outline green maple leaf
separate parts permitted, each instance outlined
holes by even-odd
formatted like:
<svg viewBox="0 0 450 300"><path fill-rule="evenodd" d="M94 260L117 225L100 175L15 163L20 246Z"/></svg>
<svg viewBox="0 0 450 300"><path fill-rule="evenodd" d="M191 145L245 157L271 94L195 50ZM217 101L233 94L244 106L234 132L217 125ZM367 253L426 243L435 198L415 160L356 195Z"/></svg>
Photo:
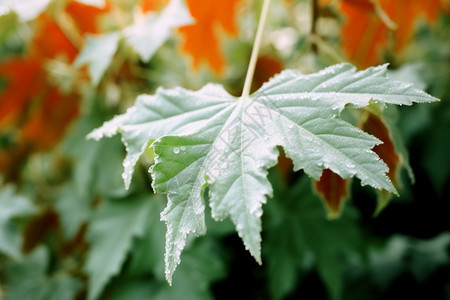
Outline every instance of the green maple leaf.
<svg viewBox="0 0 450 300"><path fill-rule="evenodd" d="M152 145L156 156L155 164L151 169L154 191L168 194L168 205L160 217L167 223L165 265L168 282L177 266L188 236L205 234L203 192L208 185L212 217L219 221L230 216L247 249L260 263L261 222L262 206L272 193L272 188L267 178L267 170L276 164L278 155L277 146L282 146L287 156L293 160L295 170L302 170L311 177L318 179L326 167L344 178L359 177L361 184L396 193L395 188L386 175L388 168L371 149L381 141L338 118L347 104L357 108L366 107L370 101L410 106L413 102L429 102L437 100L424 92L413 88L411 84L389 80L386 75L386 66L373 67L357 73L351 64L339 64L310 75L304 75L297 71L287 70L275 76L249 98L237 98L230 95L219 85L209 84L197 92L177 88L170 90L159 89L155 96L140 96L135 106L91 133L89 137L97 139L120 132L127 150L123 176L126 186L130 184L133 168L149 141L155 140Z"/></svg>

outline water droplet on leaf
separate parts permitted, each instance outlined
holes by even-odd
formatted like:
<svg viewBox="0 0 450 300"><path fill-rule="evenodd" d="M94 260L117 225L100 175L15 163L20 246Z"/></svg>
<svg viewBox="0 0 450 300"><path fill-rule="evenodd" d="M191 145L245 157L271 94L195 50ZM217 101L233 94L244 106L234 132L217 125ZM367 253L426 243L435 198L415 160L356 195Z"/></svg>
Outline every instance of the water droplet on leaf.
<svg viewBox="0 0 450 300"><path fill-rule="evenodd" d="M350 162L346 164L346 167L350 168L354 168L356 166L352 163Z"/></svg>

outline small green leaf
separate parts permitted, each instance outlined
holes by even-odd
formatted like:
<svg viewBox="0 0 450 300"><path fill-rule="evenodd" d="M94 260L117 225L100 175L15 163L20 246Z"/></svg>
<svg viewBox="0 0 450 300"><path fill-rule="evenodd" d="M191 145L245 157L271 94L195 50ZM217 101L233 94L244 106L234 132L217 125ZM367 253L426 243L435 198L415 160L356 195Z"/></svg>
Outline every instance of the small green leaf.
<svg viewBox="0 0 450 300"><path fill-rule="evenodd" d="M0 192L0 252L1 252L13 258L17 259L21 257L22 237L22 228L20 222L18 222L20 218L29 216L36 213L36 209L33 205L30 200L25 197L15 194L13 186L9 185L4 187Z"/></svg>
<svg viewBox="0 0 450 300"><path fill-rule="evenodd" d="M32 20L45 10L47 6L51 0L23 0L19 1L13 0L6 0L5 3L8 8L13 11L17 14L21 22L26 22Z"/></svg>
<svg viewBox="0 0 450 300"><path fill-rule="evenodd" d="M89 275L89 282L88 299L97 299L106 285L113 276L119 273L122 265L126 258L132 244L133 238L141 236L145 233L146 220L149 216L150 212L152 199L145 195L131 197L127 199L113 200L108 201L94 214L87 233L87 238L91 247L85 268Z"/></svg>
<svg viewBox="0 0 450 300"><path fill-rule="evenodd" d="M391 236L382 249L371 249L370 256L370 268L374 280L381 288L386 289L398 276L404 272L411 272L417 280L421 281L427 278L441 266L448 265L450 258L448 252L448 248L450 244L450 234L445 232L428 240L417 239L406 236L398 235Z"/></svg>
<svg viewBox="0 0 450 300"><path fill-rule="evenodd" d="M61 189L61 191L55 203L55 210L58 212L64 235L69 240L75 237L80 228L83 223L87 222L91 214L91 207L90 198L86 198L81 196L77 188L73 185L67 185Z"/></svg>
<svg viewBox="0 0 450 300"><path fill-rule="evenodd" d="M226 274L225 270L226 266L219 258L216 247L216 242L212 239L206 239L204 240L198 240L191 244L189 248L183 254L184 263L180 267L178 271L174 276L174 286L169 286L159 274L155 274L154 280L149 280L148 273L138 277L136 274L115 278L108 290L108 299L115 300L129 299L138 300L145 300L149 299L162 300L180 299L187 300L207 300L214 299L211 287L211 283L224 278Z"/></svg>
<svg viewBox="0 0 450 300"><path fill-rule="evenodd" d="M226 266L221 260L219 256L215 251L213 240L197 240L183 255L183 263L180 267L178 272L174 275L174 285L169 288L166 283L162 284L162 288L155 299L159 300L172 299L199 300L207 300L214 299L210 286L212 282L224 278L226 274Z"/></svg>
<svg viewBox="0 0 450 300"><path fill-rule="evenodd" d="M74 63L77 68L87 63L89 73L93 84L98 85L105 72L111 64L113 57L117 50L118 46L118 42L121 36L120 32L112 32L112 33L97 35L88 35L86 38L86 43Z"/></svg>
<svg viewBox="0 0 450 300"><path fill-rule="evenodd" d="M109 300L121 300L125 299L142 300L154 299L158 291L157 285L153 282L148 280L148 277L143 279L125 280L121 280L116 283L111 287Z"/></svg>
<svg viewBox="0 0 450 300"><path fill-rule="evenodd" d="M149 273L153 273L159 280L163 279L164 262L163 261L164 253L165 227L164 225L159 219L160 212L164 209L165 200L163 195L156 195L149 204L151 207L146 221L145 234L141 237L135 239L130 255L130 259L126 268L125 274L130 277L144 276Z"/></svg>
<svg viewBox="0 0 450 300"><path fill-rule="evenodd" d="M350 207L345 210L340 219L330 220L324 215L320 198L313 192L311 182L304 175L295 183L287 187L278 174L273 172L270 178L274 188L274 198L267 205L264 222L265 226L264 231L267 238L264 249L266 257L271 259L268 263L269 289L275 299L283 299L295 286L303 272L307 272L308 268L313 261L319 275L327 287L332 299L339 299L341 295L344 281L343 276L343 262L346 258L358 256L362 253L362 234L357 223L358 216L356 211Z"/></svg>
<svg viewBox="0 0 450 300"><path fill-rule="evenodd" d="M140 56L144 62L148 62L157 50L170 36L173 29L182 26L192 24L193 20L183 0L171 0L167 7L158 15L153 12L149 12L140 18L137 18L135 23L124 30L125 39L127 44L131 46Z"/></svg>
<svg viewBox="0 0 450 300"><path fill-rule="evenodd" d="M448 250L450 245L450 233L444 232L428 240L413 240L411 250L411 261L410 270L417 280L423 281L428 277L441 266L448 266L450 259L450 254Z"/></svg>
<svg viewBox="0 0 450 300"><path fill-rule="evenodd" d="M34 251L22 260L9 263L6 267L6 272L8 275L8 283L6 287L4 300L28 299L43 300L74 300L76 295L82 286L79 280L69 276L69 274L62 272L57 273L50 276L45 273L49 267L50 259L48 250L42 246L34 250Z"/></svg>

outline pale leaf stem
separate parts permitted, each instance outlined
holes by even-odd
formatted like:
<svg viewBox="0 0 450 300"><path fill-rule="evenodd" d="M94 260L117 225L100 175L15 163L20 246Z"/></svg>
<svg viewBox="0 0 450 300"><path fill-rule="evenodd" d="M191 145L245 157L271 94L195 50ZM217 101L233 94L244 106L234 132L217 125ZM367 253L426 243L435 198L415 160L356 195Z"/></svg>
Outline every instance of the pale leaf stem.
<svg viewBox="0 0 450 300"><path fill-rule="evenodd" d="M263 6L258 24L257 31L253 47L249 64L246 76L242 95L240 99L245 99L249 97L250 93L251 86L255 70L257 60L260 46L262 38L263 31L266 20L269 7L270 3L270 0L264 0Z"/></svg>

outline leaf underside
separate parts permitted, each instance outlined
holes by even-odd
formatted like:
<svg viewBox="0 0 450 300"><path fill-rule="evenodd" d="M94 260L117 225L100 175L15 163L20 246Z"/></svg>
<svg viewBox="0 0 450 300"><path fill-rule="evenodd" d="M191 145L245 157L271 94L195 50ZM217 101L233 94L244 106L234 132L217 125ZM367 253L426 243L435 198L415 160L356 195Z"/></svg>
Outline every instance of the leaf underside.
<svg viewBox="0 0 450 300"><path fill-rule="evenodd" d="M413 88L411 84L389 80L386 75L387 65L374 67L358 72L349 64L339 64L310 75L304 75L297 71L286 70L272 78L248 99L237 98L230 95L219 85L209 84L197 92L177 88L168 90L158 89L155 95L143 95L138 98L136 104L124 114L116 117L91 133L90 138L98 139L120 132L127 151L123 176L126 187L130 184L134 166L150 140L155 140L152 145L156 155L155 164L151 169L154 191L168 194L168 205L160 217L167 223L166 246L166 278L170 283L188 236L205 234L203 191L209 185L209 203L213 217L218 220L230 217L246 247L257 261L261 262L260 243L262 206L272 194L272 187L267 178L267 170L276 164L279 153L277 147L281 146L294 165L294 170L302 170L312 178L319 179L324 169L329 169L344 179L356 176L365 185L395 193L395 189L387 175L388 168L371 149L381 141L339 118L340 113L348 105L358 108L365 107L372 101L382 104L410 105L414 102L431 102L437 100L424 92Z"/></svg>

